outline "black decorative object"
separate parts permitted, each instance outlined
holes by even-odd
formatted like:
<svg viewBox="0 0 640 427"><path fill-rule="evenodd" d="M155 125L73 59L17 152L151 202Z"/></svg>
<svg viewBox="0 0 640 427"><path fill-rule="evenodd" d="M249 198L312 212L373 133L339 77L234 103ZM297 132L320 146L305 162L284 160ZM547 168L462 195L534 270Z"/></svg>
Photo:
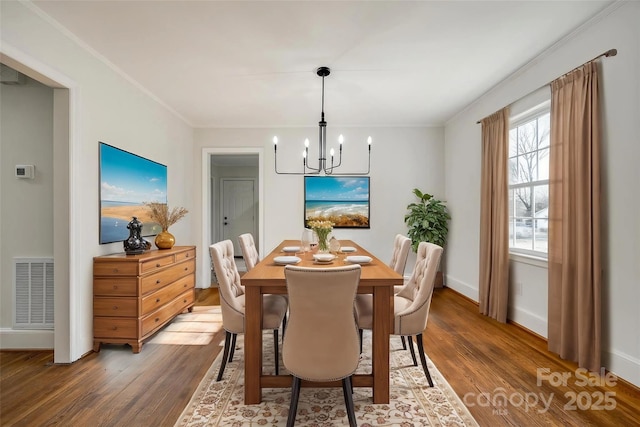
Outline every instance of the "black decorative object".
<svg viewBox="0 0 640 427"><path fill-rule="evenodd" d="M128 255L132 255L141 254L146 250L151 249L151 243L143 238L141 237L142 229L142 224L136 217L132 217L132 220L128 223L127 228L129 231L129 238L123 241L125 253Z"/></svg>

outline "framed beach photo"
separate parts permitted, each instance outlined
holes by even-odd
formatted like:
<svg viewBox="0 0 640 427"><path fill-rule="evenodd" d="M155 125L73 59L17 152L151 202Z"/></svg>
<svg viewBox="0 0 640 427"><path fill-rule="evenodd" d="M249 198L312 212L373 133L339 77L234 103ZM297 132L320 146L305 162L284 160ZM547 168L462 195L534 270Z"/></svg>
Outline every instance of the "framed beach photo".
<svg viewBox="0 0 640 427"><path fill-rule="evenodd" d="M370 228L370 177L338 176L304 176L304 223L306 228L309 220L328 220L334 223L334 228Z"/></svg>
<svg viewBox="0 0 640 427"><path fill-rule="evenodd" d="M123 241L129 237L128 223L136 216L142 224L142 236L148 236L155 235L162 231L160 225L150 219L148 209L143 202L154 202L167 203L167 166L120 149L99 141L99 187L100 213L99 240L101 244Z"/></svg>

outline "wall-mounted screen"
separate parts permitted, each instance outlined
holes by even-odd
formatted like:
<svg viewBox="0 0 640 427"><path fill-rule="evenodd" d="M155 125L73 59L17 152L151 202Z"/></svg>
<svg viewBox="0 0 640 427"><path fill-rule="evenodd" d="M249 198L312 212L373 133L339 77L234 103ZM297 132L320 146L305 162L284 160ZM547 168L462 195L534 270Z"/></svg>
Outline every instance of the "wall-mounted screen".
<svg viewBox="0 0 640 427"><path fill-rule="evenodd" d="M129 237L128 224L134 216L143 223L142 232L143 237L157 234L162 230L158 224L150 220L144 202L156 202L167 203L167 167L161 164L101 142L99 142L100 224L99 236L100 244L123 241Z"/></svg>
<svg viewBox="0 0 640 427"><path fill-rule="evenodd" d="M329 220L334 223L334 228L370 228L370 182L369 177L325 176L304 176L304 212L305 228L309 220Z"/></svg>

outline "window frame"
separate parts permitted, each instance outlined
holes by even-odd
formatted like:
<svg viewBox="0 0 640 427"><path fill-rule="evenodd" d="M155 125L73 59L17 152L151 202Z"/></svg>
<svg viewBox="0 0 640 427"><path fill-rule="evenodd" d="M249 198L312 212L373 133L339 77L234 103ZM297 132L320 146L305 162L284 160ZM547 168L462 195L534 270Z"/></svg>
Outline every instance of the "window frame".
<svg viewBox="0 0 640 427"><path fill-rule="evenodd" d="M510 117L509 122L509 134L513 130L533 120L550 113L550 105L551 101L548 97L544 102L539 103L533 107ZM525 249L512 246L513 240L511 233L509 236L509 254L517 257L537 259L546 261L548 258L548 246L546 252L533 249ZM534 192L536 187L546 186L548 192L549 178L545 179L511 184L509 177L508 188L508 192L510 196L512 190L520 188L529 188ZM509 162L514 158L518 158L518 152L513 158L511 155L511 137L509 140L509 147L507 161L507 167L510 171L510 166ZM536 227L534 226L535 216L535 210L531 218L527 217L532 223L532 238L535 242ZM518 219L516 215L511 216L511 206L508 218L509 223L507 228L511 229L511 220L515 221L513 227L515 232L515 222ZM536 151L541 149L537 146ZM548 126L551 127L551 122Z"/></svg>

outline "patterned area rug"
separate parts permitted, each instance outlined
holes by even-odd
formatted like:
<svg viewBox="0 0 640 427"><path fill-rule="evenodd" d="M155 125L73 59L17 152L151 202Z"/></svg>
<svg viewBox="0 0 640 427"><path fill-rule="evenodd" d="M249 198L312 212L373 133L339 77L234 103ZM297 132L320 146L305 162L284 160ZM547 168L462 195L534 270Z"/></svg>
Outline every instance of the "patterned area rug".
<svg viewBox="0 0 640 427"><path fill-rule="evenodd" d="M389 404L373 404L371 388L354 388L354 400L357 424L362 427L381 426L479 426L468 410L429 359L428 364L435 387L429 387L420 363L418 367L413 367L410 352L402 349L399 337L392 337L390 362L391 388ZM234 359L225 369L223 380L215 382L222 355L215 360L177 422L175 426L230 426L234 427L249 426L285 426L290 400L290 389L263 389L263 403L256 405L244 405L244 379L242 349L243 345L242 336L239 335ZM301 388L296 426L328 427L348 424L341 388ZM364 349L357 373L371 372L371 340L369 331L365 331ZM273 372L273 344L271 331L264 334L264 370ZM285 371L280 363L281 372Z"/></svg>
<svg viewBox="0 0 640 427"><path fill-rule="evenodd" d="M177 316L175 319L151 338L146 345L160 344L181 345L206 345L210 343L215 333L219 331L222 327L222 316L220 306L194 306L192 312L184 313Z"/></svg>

